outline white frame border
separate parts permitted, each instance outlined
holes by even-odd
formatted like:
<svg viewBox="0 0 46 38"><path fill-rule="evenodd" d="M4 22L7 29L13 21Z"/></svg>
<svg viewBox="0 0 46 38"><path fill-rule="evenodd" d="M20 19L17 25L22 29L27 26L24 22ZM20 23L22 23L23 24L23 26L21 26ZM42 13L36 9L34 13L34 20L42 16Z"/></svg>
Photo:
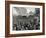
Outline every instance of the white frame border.
<svg viewBox="0 0 46 38"><path fill-rule="evenodd" d="M42 32L42 17L43 19L42 15L43 16L42 8L43 10L42 6L32 5L20 5L14 4L10 4L10 34L17 34L28 33L37 33ZM32 30L20 31L13 31L12 28L12 23L13 25L12 20L12 8L15 7L31 7L36 8L40 8L40 30Z"/></svg>

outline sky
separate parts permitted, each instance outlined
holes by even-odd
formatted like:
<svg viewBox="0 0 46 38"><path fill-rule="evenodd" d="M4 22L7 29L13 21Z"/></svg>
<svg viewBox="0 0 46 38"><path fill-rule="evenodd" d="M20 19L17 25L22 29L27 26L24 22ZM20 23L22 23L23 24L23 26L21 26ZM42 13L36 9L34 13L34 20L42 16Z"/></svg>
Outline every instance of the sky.
<svg viewBox="0 0 46 38"><path fill-rule="evenodd" d="M35 8L25 7L13 7L13 15L29 15L29 13L34 14L35 12Z"/></svg>

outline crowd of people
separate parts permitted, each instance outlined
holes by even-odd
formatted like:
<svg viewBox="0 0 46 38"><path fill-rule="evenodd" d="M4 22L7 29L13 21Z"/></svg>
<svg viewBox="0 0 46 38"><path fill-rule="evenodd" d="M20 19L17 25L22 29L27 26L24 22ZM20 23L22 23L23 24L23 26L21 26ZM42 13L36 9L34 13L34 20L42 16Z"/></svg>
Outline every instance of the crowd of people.
<svg viewBox="0 0 46 38"><path fill-rule="evenodd" d="M37 27L41 25L37 22L39 22L37 18L35 18L35 19L30 21L24 22L22 21L21 23L21 21L16 24L13 25L13 30L35 30L40 29Z"/></svg>

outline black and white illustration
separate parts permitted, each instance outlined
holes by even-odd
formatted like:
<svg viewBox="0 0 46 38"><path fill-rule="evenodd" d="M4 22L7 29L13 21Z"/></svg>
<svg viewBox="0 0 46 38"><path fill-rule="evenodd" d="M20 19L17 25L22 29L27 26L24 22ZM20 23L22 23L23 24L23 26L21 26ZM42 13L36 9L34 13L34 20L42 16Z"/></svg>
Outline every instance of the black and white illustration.
<svg viewBox="0 0 46 38"><path fill-rule="evenodd" d="M13 30L19 31L23 30L21 31L26 30L40 30L40 8L36 8L26 7L13 7L12 11L13 9Z"/></svg>
<svg viewBox="0 0 46 38"><path fill-rule="evenodd" d="M42 32L42 6L38 6L26 5L18 5L14 4L16 5L10 5L10 33L13 34L23 33L27 33L28 30L28 33L33 33Z"/></svg>

